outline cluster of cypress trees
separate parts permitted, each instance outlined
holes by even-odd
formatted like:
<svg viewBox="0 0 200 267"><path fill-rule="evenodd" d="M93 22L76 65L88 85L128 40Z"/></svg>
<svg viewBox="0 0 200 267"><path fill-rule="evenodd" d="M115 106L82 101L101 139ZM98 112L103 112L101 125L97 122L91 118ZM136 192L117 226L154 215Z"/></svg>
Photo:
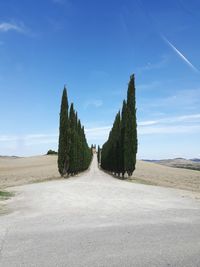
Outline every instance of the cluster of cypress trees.
<svg viewBox="0 0 200 267"><path fill-rule="evenodd" d="M131 75L128 87L127 100L123 102L122 112L119 111L116 116L113 126L110 132L109 137L106 143L102 146L101 155L101 167L106 170L118 175L122 174L122 177L126 172L130 177L135 169L137 148L137 135L136 112L135 87L135 82L134 75Z"/></svg>
<svg viewBox="0 0 200 267"><path fill-rule="evenodd" d="M91 149L89 147L85 135L84 128L81 124L80 119L79 121L77 113L74 109L73 102L70 106L70 110L69 108L66 88L64 87L61 104L60 115L59 139L58 154L58 167L59 173L63 176L67 174L69 175L73 175L85 170L88 168L91 161L92 155Z"/></svg>

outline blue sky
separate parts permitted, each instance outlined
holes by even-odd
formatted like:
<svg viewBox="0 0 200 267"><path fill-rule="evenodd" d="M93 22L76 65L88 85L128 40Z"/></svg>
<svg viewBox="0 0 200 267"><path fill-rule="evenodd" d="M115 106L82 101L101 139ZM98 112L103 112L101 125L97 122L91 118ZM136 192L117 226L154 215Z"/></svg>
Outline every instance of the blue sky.
<svg viewBox="0 0 200 267"><path fill-rule="evenodd" d="M199 136L200 132L200 36L199 32L200 24L200 2L196 0L173 0L165 1L151 0L98 1L86 0L44 0L40 1L10 0L0 0L0 7L0 154L25 156L43 154L49 149L57 149L59 111L61 96L64 84L66 84L70 101L73 101L81 119L86 128L88 143L102 144L106 141L109 130L126 94L130 74L135 73L137 97L138 134L139 144L138 158L146 158L153 159L179 157L191 158L200 156Z"/></svg>

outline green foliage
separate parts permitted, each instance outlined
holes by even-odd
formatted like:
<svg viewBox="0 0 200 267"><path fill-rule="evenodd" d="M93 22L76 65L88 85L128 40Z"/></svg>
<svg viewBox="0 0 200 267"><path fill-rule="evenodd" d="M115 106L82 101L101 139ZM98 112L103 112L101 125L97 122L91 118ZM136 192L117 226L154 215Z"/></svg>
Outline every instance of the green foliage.
<svg viewBox="0 0 200 267"><path fill-rule="evenodd" d="M134 75L132 75L129 83L127 97L127 126L126 124L127 134L126 132L128 142L127 151L126 150L127 155L126 157L127 159L125 165L125 169L130 177L135 169L136 160L137 148L137 133L136 114L136 109L135 90L135 86Z"/></svg>
<svg viewBox="0 0 200 267"><path fill-rule="evenodd" d="M98 146L97 155L98 162L100 165L101 161L101 150L99 144Z"/></svg>
<svg viewBox="0 0 200 267"><path fill-rule="evenodd" d="M0 200L5 200L15 195L14 194L14 193L6 191L0 191Z"/></svg>
<svg viewBox="0 0 200 267"><path fill-rule="evenodd" d="M132 75L129 82L127 96L127 101L123 101L122 113L118 112L115 118L114 123L109 135L107 142L103 145L101 153L101 167L115 174L121 175L120 174L124 175L126 172L130 177L135 169L137 148L137 132L136 115L136 111L135 104L136 106L135 95L135 88L134 75Z"/></svg>
<svg viewBox="0 0 200 267"><path fill-rule="evenodd" d="M67 173L69 164L69 160L68 149L69 151L68 142L68 129L69 125L68 118L68 106L67 91L65 87L64 87L61 104L60 115L60 119L59 136L58 155L58 169L61 176L65 175Z"/></svg>
<svg viewBox="0 0 200 267"><path fill-rule="evenodd" d="M47 155L55 155L59 154L55 151L50 149L49 151L48 149Z"/></svg>
<svg viewBox="0 0 200 267"><path fill-rule="evenodd" d="M92 155L91 151L89 147L85 136L84 127L82 126L77 113L74 109L73 102L70 106L69 114L68 115L68 105L66 105L64 100L62 100L61 107L61 113L67 114L65 119L63 120L60 119L60 128L59 143L59 147L58 158L60 158L60 162L58 159L58 166L61 176L66 174L70 175L74 175L78 173L87 169L91 161ZM63 93L66 97L65 90L66 90L65 87ZM63 101L64 103L64 107L66 106L67 109L63 108Z"/></svg>

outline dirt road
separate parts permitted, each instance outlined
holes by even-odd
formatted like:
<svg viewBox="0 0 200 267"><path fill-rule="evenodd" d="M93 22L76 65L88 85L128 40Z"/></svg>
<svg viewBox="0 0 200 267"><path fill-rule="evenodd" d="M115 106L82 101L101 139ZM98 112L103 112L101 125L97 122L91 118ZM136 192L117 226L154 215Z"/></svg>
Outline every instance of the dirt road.
<svg viewBox="0 0 200 267"><path fill-rule="evenodd" d="M127 266L146 266L151 267L164 266L200 266L200 203L180 190L132 183L116 179L99 170L95 156L89 171L81 175L64 180L58 180L35 184L24 185L19 187L11 188L16 192L16 196L8 201L8 208L13 212L0 217L0 266L4 267L35 266L39 267L64 266L74 267Z"/></svg>

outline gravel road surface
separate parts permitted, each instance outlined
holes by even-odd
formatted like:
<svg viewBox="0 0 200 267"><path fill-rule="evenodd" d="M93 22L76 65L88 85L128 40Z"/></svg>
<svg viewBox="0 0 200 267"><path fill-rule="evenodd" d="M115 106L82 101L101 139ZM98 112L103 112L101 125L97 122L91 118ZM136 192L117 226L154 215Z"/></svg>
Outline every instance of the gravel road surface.
<svg viewBox="0 0 200 267"><path fill-rule="evenodd" d="M196 200L180 190L133 183L116 179L98 169L95 155L90 170L78 176L63 180L52 181L15 187L10 189L16 192L16 196L8 201L8 208L11 212L6 215L0 216L0 267L20 267L24 266L41 267L61 266L66 267L101 267L105 266L122 267L145 266L152 267L161 266L200 267L200 203Z"/></svg>

